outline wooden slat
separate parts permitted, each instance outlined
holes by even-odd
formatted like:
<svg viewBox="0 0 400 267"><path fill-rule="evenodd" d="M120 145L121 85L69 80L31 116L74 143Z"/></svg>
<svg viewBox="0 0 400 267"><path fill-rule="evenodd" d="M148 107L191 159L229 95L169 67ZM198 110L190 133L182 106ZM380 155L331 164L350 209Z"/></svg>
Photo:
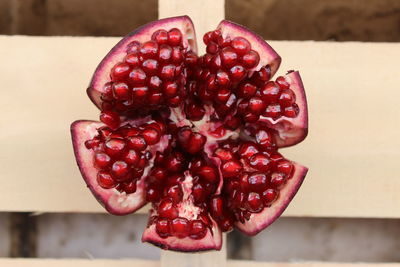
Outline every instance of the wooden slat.
<svg viewBox="0 0 400 267"><path fill-rule="evenodd" d="M400 56L400 43L335 43L313 42L270 42L283 57L283 66L280 73L293 68L301 70L308 96L310 115L310 132L306 142L282 152L287 156L309 167L310 171L302 188L285 215L290 216L380 217L400 217L400 195L398 191L400 184L398 165L400 157L400 136L398 99L400 99L398 64ZM85 89L92 73L102 56L117 42L118 38L24 37L4 37L0 38L0 57L3 63L0 67L0 104L1 108L0 125L0 142L1 146L0 161L0 211L77 212L96 212L103 211L85 187L74 161L69 132L69 124L76 119L96 119L99 113L86 96Z"/></svg>
<svg viewBox="0 0 400 267"><path fill-rule="evenodd" d="M102 267L129 267L133 266L138 267L160 267L160 261L141 260L137 259L125 260L106 260L66 259L4 259L0 259L0 266L5 267L55 267L53 266L61 267ZM228 267L321 267L356 267L360 266L365 267L400 267L400 263L330 263L326 262L284 263L272 263L248 261L228 260Z"/></svg>

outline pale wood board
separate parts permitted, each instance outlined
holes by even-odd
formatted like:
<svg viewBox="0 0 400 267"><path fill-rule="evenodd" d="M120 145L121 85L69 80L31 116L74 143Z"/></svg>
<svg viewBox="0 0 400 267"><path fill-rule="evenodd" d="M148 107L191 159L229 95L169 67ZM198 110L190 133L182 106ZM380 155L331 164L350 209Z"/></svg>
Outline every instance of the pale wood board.
<svg viewBox="0 0 400 267"><path fill-rule="evenodd" d="M204 33L216 28L218 24L225 16L225 11L224 0L203 0L199 1L175 0L159 0L158 3L159 18L171 17L172 16L187 15L191 17L195 26L196 36L200 41ZM198 42L199 47L199 51L205 51L203 42Z"/></svg>
<svg viewBox="0 0 400 267"><path fill-rule="evenodd" d="M133 266L138 267L159 267L161 266L159 261L142 260L138 259L120 260L82 259L19 259L21 258L11 259L4 258L0 260L0 267L55 267L53 266L61 267L111 267L129 267ZM232 267L307 267L356 267L360 266L365 267L400 267L400 263L341 263L319 262L289 263L272 263L249 261L227 260L227 266Z"/></svg>
<svg viewBox="0 0 400 267"><path fill-rule="evenodd" d="M400 56L400 43L387 43L274 42L269 42L283 57L282 75L288 68L301 70L309 102L310 132L306 142L282 152L288 157L310 167L305 183L286 212L286 216L376 217L400 218L400 183L398 167L400 156L400 109L398 103L400 97L398 63ZM0 211L75 212L104 212L84 185L73 156L69 130L70 123L77 119L98 119L98 111L86 96L85 89L97 64L105 53L117 42L119 38L67 37L46 37L0 36L0 57L3 63L0 67L0 103L1 109L0 130Z"/></svg>

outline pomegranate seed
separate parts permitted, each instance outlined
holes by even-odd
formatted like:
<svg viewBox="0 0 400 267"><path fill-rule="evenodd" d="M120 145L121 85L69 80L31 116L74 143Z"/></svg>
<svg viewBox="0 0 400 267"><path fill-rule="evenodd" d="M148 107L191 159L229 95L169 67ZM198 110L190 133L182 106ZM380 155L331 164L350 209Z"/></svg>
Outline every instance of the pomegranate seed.
<svg viewBox="0 0 400 267"><path fill-rule="evenodd" d="M124 140L120 139L112 138L105 143L105 148L104 148L106 153L113 158L116 158L121 155L124 151L126 147L126 143Z"/></svg>
<svg viewBox="0 0 400 267"><path fill-rule="evenodd" d="M220 38L222 35L222 34L220 30L216 30L212 31L211 37L213 41L217 41L219 37Z"/></svg>
<svg viewBox="0 0 400 267"><path fill-rule="evenodd" d="M268 105L264 113L263 112L263 116L269 117L273 119L276 119L280 117L281 115L281 108L279 104L272 104Z"/></svg>
<svg viewBox="0 0 400 267"><path fill-rule="evenodd" d="M249 99L249 101L248 108L250 112L256 114L260 114L265 110L266 106L262 99L256 96Z"/></svg>
<svg viewBox="0 0 400 267"><path fill-rule="evenodd" d="M261 95L261 97L264 101L269 103L273 102L277 102L280 93L280 89L279 85L272 81L270 81L263 85L260 91Z"/></svg>
<svg viewBox="0 0 400 267"><path fill-rule="evenodd" d="M99 171L97 175L97 181L100 186L105 189L115 188L116 184L109 172L103 171Z"/></svg>
<svg viewBox="0 0 400 267"><path fill-rule="evenodd" d="M161 137L160 132L152 128L146 128L142 133L142 135L148 145L153 145L159 142Z"/></svg>
<svg viewBox="0 0 400 267"><path fill-rule="evenodd" d="M102 111L100 115L100 121L102 122L111 128L114 129L118 128L121 122L118 113L111 111Z"/></svg>
<svg viewBox="0 0 400 267"><path fill-rule="evenodd" d="M271 69L269 65L263 66L265 67L260 68L260 70L255 72L251 78L255 82L258 87L262 87L263 86L265 82L269 81L271 77Z"/></svg>
<svg viewBox="0 0 400 267"><path fill-rule="evenodd" d="M151 39L156 42L160 45L163 44L167 44L168 42L168 32L162 29L155 31L152 35Z"/></svg>
<svg viewBox="0 0 400 267"><path fill-rule="evenodd" d="M276 83L279 85L281 89L289 89L290 85L283 76L281 76L276 79Z"/></svg>
<svg viewBox="0 0 400 267"><path fill-rule="evenodd" d="M266 189L268 180L266 175L262 173L252 173L248 178L248 182L249 186L252 191L261 191Z"/></svg>
<svg viewBox="0 0 400 267"><path fill-rule="evenodd" d="M196 133L192 133L189 139L186 149L190 154L195 154L203 150L204 146L204 145L206 142L207 138L201 134L194 132Z"/></svg>
<svg viewBox="0 0 400 267"><path fill-rule="evenodd" d="M170 198L171 198L172 202L175 204L179 203L182 200L183 196L183 192L180 185L178 183L177 185L173 185L168 188L166 192L166 196Z"/></svg>
<svg viewBox="0 0 400 267"><path fill-rule="evenodd" d="M231 45L231 40L229 36L228 36L225 38L221 37L223 36L218 36L217 38L217 42L220 47L226 47Z"/></svg>
<svg viewBox="0 0 400 267"><path fill-rule="evenodd" d="M190 238L198 240L204 238L207 232L207 226L200 220L195 220L190 222Z"/></svg>
<svg viewBox="0 0 400 267"><path fill-rule="evenodd" d="M129 167L127 163L123 161L118 161L114 162L111 168L111 172L117 181L126 181L130 178L127 175L129 171Z"/></svg>
<svg viewBox="0 0 400 267"><path fill-rule="evenodd" d="M149 88L155 90L159 90L161 88L162 80L157 76L152 76L150 79L148 84Z"/></svg>
<svg viewBox="0 0 400 267"><path fill-rule="evenodd" d="M247 208L252 212L256 213L261 211L263 207L263 202L259 194L255 192L250 192L247 199Z"/></svg>
<svg viewBox="0 0 400 267"><path fill-rule="evenodd" d="M171 64L167 65L162 66L159 72L160 78L164 80L173 80L175 76L175 72L176 66Z"/></svg>
<svg viewBox="0 0 400 267"><path fill-rule="evenodd" d="M142 66L143 70L147 73L151 75L153 75L157 73L158 67L158 62L154 59L147 59L143 61Z"/></svg>
<svg viewBox="0 0 400 267"><path fill-rule="evenodd" d="M170 219L174 219L178 217L178 209L175 207L173 202L170 198L166 198L161 201L158 207L158 213L160 217Z"/></svg>
<svg viewBox="0 0 400 267"><path fill-rule="evenodd" d="M229 68L235 65L237 62L238 57L235 51L230 47L224 47L220 52L220 56L222 64L227 68Z"/></svg>
<svg viewBox="0 0 400 267"><path fill-rule="evenodd" d="M121 81L125 80L128 76L130 71L130 67L127 63L123 62L121 62L114 65L114 67L112 69L110 74L112 81Z"/></svg>
<svg viewBox="0 0 400 267"><path fill-rule="evenodd" d="M270 182L271 186L277 189L279 189L283 186L286 181L284 174L280 173L273 173L271 176L271 180Z"/></svg>
<svg viewBox="0 0 400 267"><path fill-rule="evenodd" d="M259 115L257 114L251 113L247 113L245 114L243 119L247 122L249 123L253 123L257 121L259 119Z"/></svg>
<svg viewBox="0 0 400 267"><path fill-rule="evenodd" d="M237 116L228 115L225 119L225 126L228 128L232 130L236 130L240 125L241 121L239 117Z"/></svg>
<svg viewBox="0 0 400 267"><path fill-rule="evenodd" d="M144 43L143 43L140 49L140 53L142 57L146 59L151 58L156 58L158 54L158 44L154 41L148 41Z"/></svg>
<svg viewBox="0 0 400 267"><path fill-rule="evenodd" d="M147 145L147 144L144 138L140 136L133 136L128 138L128 147L137 151L142 151L146 149Z"/></svg>
<svg viewBox="0 0 400 267"><path fill-rule="evenodd" d="M238 96L242 98L246 98L247 99L255 95L256 91L257 91L257 87L250 83L246 82L241 84L240 85L238 89Z"/></svg>
<svg viewBox="0 0 400 267"><path fill-rule="evenodd" d="M216 96L216 100L221 103L226 103L230 97L231 91L228 89L222 89L220 90L219 90Z"/></svg>
<svg viewBox="0 0 400 267"><path fill-rule="evenodd" d="M121 190L128 194L131 194L136 192L137 188L136 180L134 181L133 181L126 183L121 184Z"/></svg>
<svg viewBox="0 0 400 267"><path fill-rule="evenodd" d="M184 57L182 51L180 47L173 47L172 50L172 54L171 59L172 63L179 64L183 62L184 61Z"/></svg>
<svg viewBox="0 0 400 267"><path fill-rule="evenodd" d="M174 219L171 224L171 234L176 237L181 239L186 237L189 235L190 229L190 225L189 221L185 218L177 217L179 218Z"/></svg>
<svg viewBox="0 0 400 267"><path fill-rule="evenodd" d="M200 177L211 183L215 183L218 182L218 176L217 172L214 167L208 166L203 166L202 168L201 166L197 173Z"/></svg>
<svg viewBox="0 0 400 267"><path fill-rule="evenodd" d="M223 232L231 231L233 227L233 223L232 219L230 219L226 217L222 218L222 219L218 221L218 224Z"/></svg>
<svg viewBox="0 0 400 267"><path fill-rule="evenodd" d="M198 183L194 185L192 189L192 195L194 199L194 202L198 204L203 203L204 203L206 197L205 192L205 190L202 184L200 183Z"/></svg>
<svg viewBox="0 0 400 267"><path fill-rule="evenodd" d="M181 45L182 41L182 34L179 29L175 28L174 28L170 30L169 29L168 36L168 43L172 46L177 46Z"/></svg>
<svg viewBox="0 0 400 267"><path fill-rule="evenodd" d="M93 139L85 141L85 147L88 149L93 149L93 148L98 146L99 144L100 146L101 141L97 138L93 138Z"/></svg>
<svg viewBox="0 0 400 267"><path fill-rule="evenodd" d="M151 172L151 177L152 182L159 183L160 183L164 182L167 176L166 175L166 170L160 167L154 167Z"/></svg>
<svg viewBox="0 0 400 267"><path fill-rule="evenodd" d="M283 160L278 161L277 165L276 166L276 170L281 173L282 173L288 177L286 178L290 178L292 175L294 171L294 167L292 162L283 159Z"/></svg>
<svg viewBox="0 0 400 267"><path fill-rule="evenodd" d="M138 57L137 53L131 53L127 54L124 60L129 66L134 67L138 67L140 64L139 55Z"/></svg>
<svg viewBox="0 0 400 267"><path fill-rule="evenodd" d="M160 193L156 188L150 187L146 190L146 201L150 202L154 202L153 203L158 201L160 197Z"/></svg>
<svg viewBox="0 0 400 267"><path fill-rule="evenodd" d="M232 81L233 82L238 82L242 80L246 75L247 73L244 67L240 65L235 65L229 70L230 78Z"/></svg>
<svg viewBox="0 0 400 267"><path fill-rule="evenodd" d="M271 162L269 158L265 155L260 153L258 153L249 158L251 159L249 161L249 162L252 167L260 171L266 172L264 171L269 171L271 167Z"/></svg>
<svg viewBox="0 0 400 267"><path fill-rule="evenodd" d="M220 219L224 217L224 205L223 200L221 196L216 196L212 198L210 204L210 211L212 216L216 219Z"/></svg>
<svg viewBox="0 0 400 267"><path fill-rule="evenodd" d="M251 48L251 46L250 44L245 38L241 37L236 37L231 41L231 45L238 55L243 55L249 52Z"/></svg>
<svg viewBox="0 0 400 267"><path fill-rule="evenodd" d="M242 57L241 62L244 67L248 69L251 69L255 67L259 64L260 58L259 54L256 51L252 50L248 51L250 52L245 53Z"/></svg>
<svg viewBox="0 0 400 267"><path fill-rule="evenodd" d="M239 182L240 188L242 191L246 192L250 191L250 186L248 180L248 174L243 174L240 178Z"/></svg>
<svg viewBox="0 0 400 267"><path fill-rule="evenodd" d="M247 196L246 194L237 190L234 190L232 193L232 205L236 206L237 207L242 207L244 203Z"/></svg>
<svg viewBox="0 0 400 267"><path fill-rule="evenodd" d="M149 95L148 99L148 103L151 105L157 105L161 103L162 101L162 93L160 92L153 92Z"/></svg>
<svg viewBox="0 0 400 267"><path fill-rule="evenodd" d="M112 87L113 83L112 82L108 82L104 85L103 90L103 91L101 95L101 99L105 101L110 101L114 100L114 96L113 94Z"/></svg>
<svg viewBox="0 0 400 267"><path fill-rule="evenodd" d="M270 188L262 192L262 199L264 203L266 206L270 205L277 199L278 195L277 191L276 191L273 189Z"/></svg>
<svg viewBox="0 0 400 267"><path fill-rule="evenodd" d="M240 162L236 160L231 160L226 162L222 165L222 169L221 170L224 177L226 177L230 178L238 176L241 172L243 167L242 166Z"/></svg>
<svg viewBox="0 0 400 267"><path fill-rule="evenodd" d="M181 104L182 100L180 96L178 95L173 97L169 99L168 98L168 102L169 106L173 107L177 107Z"/></svg>
<svg viewBox="0 0 400 267"><path fill-rule="evenodd" d="M112 88L113 90L113 94L116 100L126 100L130 99L131 95L130 94L130 90L127 84L122 82L117 82L119 83L114 83Z"/></svg>
<svg viewBox="0 0 400 267"><path fill-rule="evenodd" d="M105 154L106 153L99 152L94 155L94 162L97 167L101 169L107 168L110 164L111 163L111 159L109 155Z"/></svg>
<svg viewBox="0 0 400 267"><path fill-rule="evenodd" d="M147 77L145 72L142 69L138 68L134 68L129 74L128 81L130 85L135 86L143 86L145 83Z"/></svg>
<svg viewBox="0 0 400 267"><path fill-rule="evenodd" d="M186 53L185 62L188 66L194 66L197 62L198 58L197 53L196 55L193 51L189 51Z"/></svg>
<svg viewBox="0 0 400 267"><path fill-rule="evenodd" d="M136 41L133 41L127 45L126 53L138 53L141 45L140 42Z"/></svg>
<svg viewBox="0 0 400 267"><path fill-rule="evenodd" d="M206 48L206 52L212 54L216 54L218 51L218 46L217 44L213 42L209 42Z"/></svg>
<svg viewBox="0 0 400 267"><path fill-rule="evenodd" d="M282 91L279 97L279 103L282 107L286 107L291 106L295 103L295 95L293 91L289 89L286 89Z"/></svg>
<svg viewBox="0 0 400 267"><path fill-rule="evenodd" d="M219 55L218 54L213 56L211 61L210 63L210 67L213 72L215 72L219 70L222 66L221 59Z"/></svg>
<svg viewBox="0 0 400 267"><path fill-rule="evenodd" d="M132 92L133 98L135 101L142 101L147 95L149 91L148 87L144 87L146 86L142 87L136 87L132 88Z"/></svg>
<svg viewBox="0 0 400 267"><path fill-rule="evenodd" d="M167 62L171 59L172 55L172 48L170 46L166 45L161 45L159 51L158 60L159 58L160 62Z"/></svg>
<svg viewBox="0 0 400 267"><path fill-rule="evenodd" d="M123 160L127 163L132 166L134 166L139 162L140 158L139 153L132 149L130 149L125 155L123 158Z"/></svg>
<svg viewBox="0 0 400 267"><path fill-rule="evenodd" d="M171 235L170 234L171 229L170 226L170 222L166 219L164 219L158 218L156 222L156 233L162 238L166 238Z"/></svg>
<svg viewBox="0 0 400 267"><path fill-rule="evenodd" d="M297 104L293 104L292 106L286 107L285 108L283 112L283 115L290 118L294 118L298 116L299 112L299 108Z"/></svg>
<svg viewBox="0 0 400 267"><path fill-rule="evenodd" d="M216 75L216 83L221 87L225 88L229 86L230 82L229 75L224 71L218 71Z"/></svg>
<svg viewBox="0 0 400 267"><path fill-rule="evenodd" d="M198 121L202 119L205 113L205 111L204 107L200 104L191 102L186 105L186 114L187 118L193 121Z"/></svg>
<svg viewBox="0 0 400 267"><path fill-rule="evenodd" d="M238 153L243 157L248 158L248 159L255 154L259 152L259 149L258 149L256 144L252 142L246 142L241 145Z"/></svg>
<svg viewBox="0 0 400 267"><path fill-rule="evenodd" d="M211 31L207 32L205 35L204 33L203 40L204 44L209 45L207 44L211 41L209 40L212 40L212 36L213 32Z"/></svg>
<svg viewBox="0 0 400 267"><path fill-rule="evenodd" d="M234 157L233 153L230 150L222 148L219 148L214 151L214 156L218 157L219 158L223 161L228 161L233 159Z"/></svg>
<svg viewBox="0 0 400 267"><path fill-rule="evenodd" d="M173 97L177 95L178 93L178 85L174 82L166 82L163 87L163 93L168 97Z"/></svg>
<svg viewBox="0 0 400 267"><path fill-rule="evenodd" d="M179 152L175 152L175 153L171 155L166 159L165 168L171 172L179 172L183 170L184 166L184 156Z"/></svg>
<svg viewBox="0 0 400 267"><path fill-rule="evenodd" d="M263 129L261 129L257 131L255 136L256 140L257 143L263 148L268 149L266 148L270 148L274 145L273 138L272 134L268 131Z"/></svg>

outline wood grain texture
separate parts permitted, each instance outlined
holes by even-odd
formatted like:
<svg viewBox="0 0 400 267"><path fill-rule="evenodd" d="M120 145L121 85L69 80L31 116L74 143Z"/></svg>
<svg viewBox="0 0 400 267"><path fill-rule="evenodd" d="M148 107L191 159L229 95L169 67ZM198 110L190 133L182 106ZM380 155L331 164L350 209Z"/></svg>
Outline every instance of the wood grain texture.
<svg viewBox="0 0 400 267"><path fill-rule="evenodd" d="M400 98L398 64L400 56L400 43L340 43L318 42L293 42L275 41L270 44L283 56L283 64L279 73L283 74L287 69L300 69L303 78L309 103L310 121L310 131L305 143L282 151L287 157L308 166L310 170L302 187L285 214L289 216L372 217L385 217L400 218L400 196L398 192L400 185L398 166L400 155L400 110L398 102ZM74 160L69 131L69 124L76 119L98 119L98 112L86 95L85 90L92 73L102 56L117 42L118 38L28 37L14 37L0 36L0 58L8 64L0 64L0 104L2 113L0 117L0 184L0 211L75 212L103 212L85 186Z"/></svg>
<svg viewBox="0 0 400 267"><path fill-rule="evenodd" d="M53 266L62 267L111 267L129 267L133 266L138 267L160 267L160 261L155 261L134 259L126 260L110 260L90 259L92 260L84 259L8 259L4 258L0 260L0 266L5 267L55 267ZM360 266L365 267L400 267L400 263L331 263L323 262L289 263L272 263L249 261L228 260L227 265L229 267L321 267L356 267Z"/></svg>

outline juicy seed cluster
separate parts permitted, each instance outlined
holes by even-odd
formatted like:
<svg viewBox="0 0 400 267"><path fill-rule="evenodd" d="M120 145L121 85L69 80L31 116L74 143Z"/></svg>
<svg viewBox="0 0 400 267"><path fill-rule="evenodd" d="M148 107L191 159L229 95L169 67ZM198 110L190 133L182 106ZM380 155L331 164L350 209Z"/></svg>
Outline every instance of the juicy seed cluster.
<svg viewBox="0 0 400 267"><path fill-rule="evenodd" d="M114 130L106 126L99 128L98 133L95 137L85 142L86 148L93 151L93 161L94 165L98 170L97 177L97 181L100 186L105 189L115 188L119 191L129 194L136 192L137 182L142 176L145 168L152 157L152 153L148 150L148 146L159 142L162 134L162 130L164 126L160 123L154 121L143 124L138 127L127 124Z"/></svg>
<svg viewBox="0 0 400 267"><path fill-rule="evenodd" d="M111 81L105 84L103 90L101 97L102 101L102 109L116 111L119 113L129 113L152 109L156 109L161 105L166 105L172 107L176 107L180 105L185 96L185 92L184 88L186 75L184 67L186 57L190 58L193 53L186 51L183 47L183 36L179 29L174 28L168 31L161 29L153 33L149 41L142 43L135 41L131 42L127 47L125 57L122 61L115 64L111 71L110 76Z"/></svg>
<svg viewBox="0 0 400 267"><path fill-rule="evenodd" d="M299 112L294 93L283 76L277 78L275 82L270 80L271 76L271 70L269 65L264 66L257 70L253 69L258 66L260 59L259 53L251 49L251 45L245 38L236 37L231 40L230 36L223 37L221 31L215 30L205 34L203 40L206 45L206 54L197 59L197 65L188 72L188 91L190 96L186 102L186 112L187 118L196 121L202 119L205 113L204 104L212 105L218 117L225 121L225 125L231 129L236 129L241 123L256 123L261 116L275 120L283 116L293 118L297 116Z"/></svg>
<svg viewBox="0 0 400 267"><path fill-rule="evenodd" d="M200 157L193 157L189 163L184 156L183 152L177 151L171 153L166 157L160 153L156 154L155 165L149 176L146 191L146 200L152 203L155 211L156 215L151 218L150 224L155 222L156 230L160 237L165 238L172 236L179 238L189 237L193 239L200 239L204 237L211 225L210 218L207 211L207 207L204 203L214 194L220 179L216 167L208 163ZM201 211L196 213L190 213L189 209L197 210ZM184 193L191 191L191 194ZM186 204L186 208L181 206Z"/></svg>
<svg viewBox="0 0 400 267"><path fill-rule="evenodd" d="M222 161L221 170L225 183L223 189L223 199L229 200L224 203L221 203L223 211L230 211L233 213L224 217L234 216L236 220L243 223L250 218L251 214L261 212L265 207L269 207L278 199L280 190L293 175L294 169L293 163L285 159L274 149L273 144L266 146L261 140L254 141L240 142L231 140L222 144L215 150L214 155ZM264 132L267 131L263 129L258 132ZM216 219L218 223L218 217Z"/></svg>

